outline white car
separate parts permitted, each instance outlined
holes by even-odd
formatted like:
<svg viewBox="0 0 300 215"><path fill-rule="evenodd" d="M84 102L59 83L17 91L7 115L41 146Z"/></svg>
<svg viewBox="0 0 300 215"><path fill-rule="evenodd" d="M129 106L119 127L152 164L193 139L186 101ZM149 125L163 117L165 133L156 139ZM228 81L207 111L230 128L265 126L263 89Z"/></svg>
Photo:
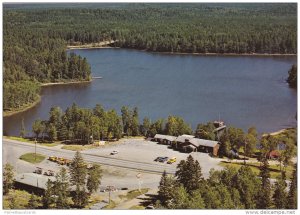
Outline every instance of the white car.
<svg viewBox="0 0 300 215"><path fill-rule="evenodd" d="M115 150L113 151L109 154L114 155L119 153L119 152Z"/></svg>

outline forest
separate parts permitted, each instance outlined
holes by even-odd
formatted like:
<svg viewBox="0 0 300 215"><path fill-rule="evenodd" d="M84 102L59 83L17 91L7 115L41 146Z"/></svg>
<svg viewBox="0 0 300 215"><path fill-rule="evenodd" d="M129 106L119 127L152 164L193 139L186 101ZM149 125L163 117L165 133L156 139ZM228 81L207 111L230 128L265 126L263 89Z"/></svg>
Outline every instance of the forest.
<svg viewBox="0 0 300 215"><path fill-rule="evenodd" d="M219 171L211 169L209 178L205 180L202 174L201 164L190 155L186 160L181 160L177 167L176 175L167 175L166 172L162 175L159 187L158 196L156 203L156 208L161 209L297 209L297 165L294 166L292 177L288 178L283 174L278 177L274 185L271 184L269 167L269 163L267 159L262 160L258 177L247 164L237 169L229 167ZM286 183L286 179L290 180L289 184Z"/></svg>
<svg viewBox="0 0 300 215"><path fill-rule="evenodd" d="M57 7L46 6L39 8L35 7L12 7L4 4L3 19L3 58L4 72L3 76L4 84L4 111L18 108L37 99L39 90L39 83L79 80L91 80L91 69L86 59L75 55L68 55L66 51L67 45L78 45L110 40L115 40L114 45L118 47L140 49L159 52L216 53L233 53L242 54L246 53L289 54L297 54L297 4L125 4L109 5L93 4L89 6L85 4L81 7ZM24 89L22 94L18 88Z"/></svg>

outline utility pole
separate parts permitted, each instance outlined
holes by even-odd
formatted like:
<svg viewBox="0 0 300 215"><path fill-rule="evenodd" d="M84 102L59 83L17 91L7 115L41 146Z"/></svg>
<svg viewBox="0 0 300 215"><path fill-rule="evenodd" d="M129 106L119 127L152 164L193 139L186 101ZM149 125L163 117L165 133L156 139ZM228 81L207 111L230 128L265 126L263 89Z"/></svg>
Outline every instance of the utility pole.
<svg viewBox="0 0 300 215"><path fill-rule="evenodd" d="M36 161L36 147L37 141L35 137L35 139L35 163Z"/></svg>

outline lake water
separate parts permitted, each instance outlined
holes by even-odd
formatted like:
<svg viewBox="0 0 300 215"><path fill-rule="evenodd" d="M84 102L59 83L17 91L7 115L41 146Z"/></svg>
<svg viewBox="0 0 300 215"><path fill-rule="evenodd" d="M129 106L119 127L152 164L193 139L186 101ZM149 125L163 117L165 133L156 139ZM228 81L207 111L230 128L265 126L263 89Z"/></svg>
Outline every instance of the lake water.
<svg viewBox="0 0 300 215"><path fill-rule="evenodd" d="M288 56L265 56L261 57L255 56L207 56L162 54L123 49L95 49L91 50L75 50L69 51L86 57L91 65L93 76L102 76L104 79L98 79L88 84L54 86L42 88L42 102L28 111L9 117L4 118L4 135L19 135L22 117L24 118L26 129L30 132L33 121L38 118L46 120L51 106L59 106L64 110L74 102L82 107L93 108L98 102L107 109L115 108L119 113L123 105L139 108L140 120L147 115L153 121L159 118L166 118L170 115L177 115L182 117L194 128L200 123L204 123L221 118L226 124L242 128L246 130L251 126L255 126L260 133L274 131L287 127L296 126L297 96L296 90L290 89L285 81L291 65L297 61L296 57Z"/></svg>

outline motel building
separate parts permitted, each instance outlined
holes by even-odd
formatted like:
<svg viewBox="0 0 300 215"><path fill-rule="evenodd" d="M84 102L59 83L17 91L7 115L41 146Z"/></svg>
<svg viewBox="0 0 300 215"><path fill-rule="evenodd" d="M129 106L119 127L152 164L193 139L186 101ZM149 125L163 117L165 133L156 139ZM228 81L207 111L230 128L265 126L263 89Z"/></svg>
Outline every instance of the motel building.
<svg viewBox="0 0 300 215"><path fill-rule="evenodd" d="M177 137L173 136L158 134L157 133L154 137L154 141L155 141L161 144L171 145L171 147L180 151L187 152L187 153L192 152L199 152L210 153L214 156L217 156L220 145L221 144L217 141L207 140L203 139L195 138L195 136L185 134Z"/></svg>

